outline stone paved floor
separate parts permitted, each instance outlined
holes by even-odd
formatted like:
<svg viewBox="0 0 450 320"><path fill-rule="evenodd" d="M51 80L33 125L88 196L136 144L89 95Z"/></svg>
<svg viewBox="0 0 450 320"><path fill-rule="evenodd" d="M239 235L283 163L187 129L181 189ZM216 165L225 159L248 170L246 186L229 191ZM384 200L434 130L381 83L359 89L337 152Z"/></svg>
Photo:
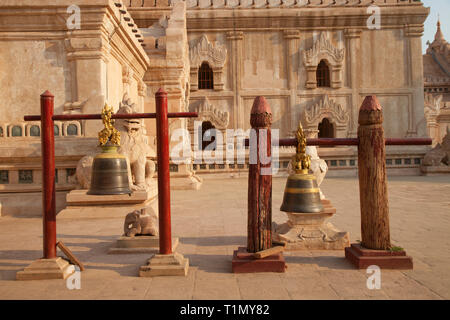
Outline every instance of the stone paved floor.
<svg viewBox="0 0 450 320"><path fill-rule="evenodd" d="M17 272L41 256L42 236L41 220L37 218L0 217L0 299L257 299L450 299L450 178L446 176L430 177L389 177L389 188L391 236L394 244L404 247L414 259L415 267L413 271L382 271L382 286L380 290L369 290L366 286L366 272L356 270L345 260L343 251L322 251L285 253L288 270L285 274L266 273L262 274L231 274L231 260L233 249L246 244L246 218L247 178L206 178L201 191L172 191L173 234L181 237L178 251L190 259L190 269L187 277L171 277L141 278L137 277L139 266L144 265L149 255L144 254L124 255L108 255L107 251L122 231L122 219L58 219L58 239L63 241L88 268L81 275L81 290L68 290L63 280L28 281L24 282L14 280ZM352 242L360 239L359 198L357 178L327 178L321 188L338 210L331 222L339 229L349 231ZM287 219L279 210L286 178L273 178L273 220L281 224Z"/></svg>

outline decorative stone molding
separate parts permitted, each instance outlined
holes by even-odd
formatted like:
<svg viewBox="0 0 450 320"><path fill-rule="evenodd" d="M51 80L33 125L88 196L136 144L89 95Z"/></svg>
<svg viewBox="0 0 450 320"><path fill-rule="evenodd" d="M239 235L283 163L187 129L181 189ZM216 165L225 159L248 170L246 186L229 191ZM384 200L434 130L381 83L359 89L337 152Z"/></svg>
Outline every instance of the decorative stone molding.
<svg viewBox="0 0 450 320"><path fill-rule="evenodd" d="M125 65L123 65L122 68L122 81L124 85L124 86L128 86L131 84L133 75L133 70L129 67Z"/></svg>
<svg viewBox="0 0 450 320"><path fill-rule="evenodd" d="M425 93L424 98L424 110L425 116L427 120L433 120L435 121L437 116L439 115L442 105L443 95L436 96L428 93Z"/></svg>
<svg viewBox="0 0 450 320"><path fill-rule="evenodd" d="M226 60L227 50L224 46L217 43L214 45L209 42L206 35L202 35L195 45L191 46L189 51L190 63L190 76L191 90L194 91L198 90L198 70L203 62L207 62L213 71L214 90L224 90L224 83L222 77L223 70Z"/></svg>
<svg viewBox="0 0 450 320"><path fill-rule="evenodd" d="M67 57L68 61L76 60L81 59L93 59L100 58L107 62L109 58L108 58L111 48L110 44L103 38L92 38L72 37L64 40L64 42L67 53Z"/></svg>
<svg viewBox="0 0 450 320"><path fill-rule="evenodd" d="M216 129L221 130L226 130L229 124L229 112L219 110L212 105L207 97L204 97L200 104L193 108L192 112L198 112L198 117L194 119L189 117L188 127L191 132L194 128L194 121L209 121Z"/></svg>
<svg viewBox="0 0 450 320"><path fill-rule="evenodd" d="M144 81L140 80L139 82L138 80L138 95L142 97L146 97L147 95L147 86Z"/></svg>
<svg viewBox="0 0 450 320"><path fill-rule="evenodd" d="M285 39L300 39L300 32L298 30L294 30L288 29L289 30L284 30L283 34Z"/></svg>
<svg viewBox="0 0 450 320"><path fill-rule="evenodd" d="M344 36L347 38L360 38L362 31L361 29L357 29L351 28L349 29L345 29L344 32Z"/></svg>
<svg viewBox="0 0 450 320"><path fill-rule="evenodd" d="M424 30L424 25L422 24L418 25L405 25L404 29L405 31L405 36L408 37L422 37Z"/></svg>
<svg viewBox="0 0 450 320"><path fill-rule="evenodd" d="M312 48L303 52L303 62L307 71L307 75L306 88L313 89L317 87L316 72L317 67L321 60L325 60L330 68L331 88L341 88L343 83L342 76L342 67L345 54L345 49L337 49L328 39L325 32L321 32L320 37L313 44Z"/></svg>
<svg viewBox="0 0 450 320"><path fill-rule="evenodd" d="M324 95L323 99L317 103L309 106L305 109L304 113L305 129L317 129L319 124L324 118L328 118L331 122L335 124L336 130L336 137L346 137L345 133L347 129L349 121L349 114L347 110L341 105L337 103L333 100L330 100L328 95Z"/></svg>
<svg viewBox="0 0 450 320"><path fill-rule="evenodd" d="M226 35L228 40L243 40L243 32L241 31L228 31Z"/></svg>

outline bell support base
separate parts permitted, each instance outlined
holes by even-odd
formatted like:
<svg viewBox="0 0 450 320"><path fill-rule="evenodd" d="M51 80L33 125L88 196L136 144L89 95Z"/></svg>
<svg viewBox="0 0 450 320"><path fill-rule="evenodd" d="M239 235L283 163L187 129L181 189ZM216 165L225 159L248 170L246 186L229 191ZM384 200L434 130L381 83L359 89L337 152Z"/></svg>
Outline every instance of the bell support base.
<svg viewBox="0 0 450 320"><path fill-rule="evenodd" d="M106 195L91 195L87 194L88 190L74 190L68 193L66 197L67 206L103 205L131 204L137 204L142 203L156 196L157 192L155 187L154 190L144 191L135 191L130 194Z"/></svg>
<svg viewBox="0 0 450 320"><path fill-rule="evenodd" d="M33 262L27 267L22 271L16 272L16 280L36 280L59 279L65 279L75 272L73 271L75 270L69 262L61 257L57 257L53 259L39 259Z"/></svg>
<svg viewBox="0 0 450 320"><path fill-rule="evenodd" d="M67 207L57 214L57 219L70 219L75 218L79 219L118 218L124 218L126 214L134 210L139 210L143 208L150 208L157 213L158 211L158 203L156 194L152 196L152 193L145 191L134 191L130 197L129 195L114 196L86 196L88 201L78 202L80 198L76 200L74 198L77 193L82 195L88 190L72 190L67 196ZM114 197L108 203L100 204L106 202L110 197Z"/></svg>
<svg viewBox="0 0 450 320"><path fill-rule="evenodd" d="M361 269L365 269L372 265L376 265L381 269L386 269L409 270L413 269L413 261L412 257L406 255L406 251L398 251L378 250L368 249L363 247L359 244L353 244L349 247L345 248L345 255L346 259L352 263L356 268Z"/></svg>
<svg viewBox="0 0 450 320"><path fill-rule="evenodd" d="M140 277L170 276L186 276L188 272L189 266L189 260L182 255L175 252L171 254L155 254L148 260L147 265L140 267L139 274Z"/></svg>
<svg viewBox="0 0 450 320"><path fill-rule="evenodd" d="M332 206L330 201L325 199L321 201L324 208L322 212L316 213L287 213L289 219L286 223L279 225L273 222L273 240L285 243L285 251L308 250L342 250L350 245L349 233L344 231L340 231L334 227L331 223L325 221L329 219L336 213L336 209Z"/></svg>
<svg viewBox="0 0 450 320"><path fill-rule="evenodd" d="M131 237L121 236L117 241L115 247L109 249L108 254L123 254L146 253L155 253L159 252L159 247L160 245L158 236L139 236ZM179 243L179 237L172 237L172 250L175 251Z"/></svg>
<svg viewBox="0 0 450 320"><path fill-rule="evenodd" d="M253 253L249 253L245 247L240 247L234 251L232 262L232 273L250 273L271 272L284 273L287 267L285 261L283 254L279 253L260 259L254 258Z"/></svg>

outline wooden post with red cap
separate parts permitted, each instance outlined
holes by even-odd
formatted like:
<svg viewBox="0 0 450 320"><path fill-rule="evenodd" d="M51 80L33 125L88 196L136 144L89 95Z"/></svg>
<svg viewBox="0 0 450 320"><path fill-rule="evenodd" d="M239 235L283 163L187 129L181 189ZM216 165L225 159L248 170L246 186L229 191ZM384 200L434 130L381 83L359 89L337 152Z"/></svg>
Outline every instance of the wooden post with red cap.
<svg viewBox="0 0 450 320"><path fill-rule="evenodd" d="M285 272L286 267L284 258L281 252L269 253L269 255L263 258L257 258L254 253L269 250L272 246L272 175L271 148L272 144L271 133L272 113L269 105L263 96L259 96L255 98L251 111L250 120L252 131L250 138L250 153L248 187L248 224L247 247L239 247L234 253L232 261L232 272L237 273L270 272Z"/></svg>
<svg viewBox="0 0 450 320"><path fill-rule="evenodd" d="M248 191L248 230L247 251L253 253L271 248L272 242L272 235L271 231L272 225L272 186L271 163L271 131L272 115L270 107L264 97L256 97L251 110L250 122L254 135L250 145L251 160L249 164ZM267 158L262 161L261 156L263 153ZM262 172L265 170L271 172Z"/></svg>
<svg viewBox="0 0 450 320"><path fill-rule="evenodd" d="M407 256L403 249L392 247L390 240L388 196L385 157L385 142L383 125L383 112L376 96L367 96L363 102L359 111L358 146L358 168L360 193L361 227L361 244L353 244L345 249L346 258L359 268L366 268L372 265L388 269L409 269L413 267L412 258Z"/></svg>

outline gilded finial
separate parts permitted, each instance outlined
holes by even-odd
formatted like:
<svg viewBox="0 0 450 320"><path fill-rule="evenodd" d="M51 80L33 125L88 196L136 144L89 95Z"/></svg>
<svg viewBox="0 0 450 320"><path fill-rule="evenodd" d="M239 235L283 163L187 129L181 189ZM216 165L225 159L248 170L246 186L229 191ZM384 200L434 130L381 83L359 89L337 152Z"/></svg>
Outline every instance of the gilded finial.
<svg viewBox="0 0 450 320"><path fill-rule="evenodd" d="M113 125L115 121L112 119L113 111L113 107L108 106L106 102L101 113L102 117L102 121L104 125L104 129L100 131L98 135L99 139L100 146L104 146L110 141L112 145L120 146L120 132L116 129L115 129Z"/></svg>
<svg viewBox="0 0 450 320"><path fill-rule="evenodd" d="M309 170L311 163L310 156L306 154L306 136L303 130L303 128L300 121L296 135L297 139L297 143L296 154L292 159L293 167L296 173L307 174Z"/></svg>

